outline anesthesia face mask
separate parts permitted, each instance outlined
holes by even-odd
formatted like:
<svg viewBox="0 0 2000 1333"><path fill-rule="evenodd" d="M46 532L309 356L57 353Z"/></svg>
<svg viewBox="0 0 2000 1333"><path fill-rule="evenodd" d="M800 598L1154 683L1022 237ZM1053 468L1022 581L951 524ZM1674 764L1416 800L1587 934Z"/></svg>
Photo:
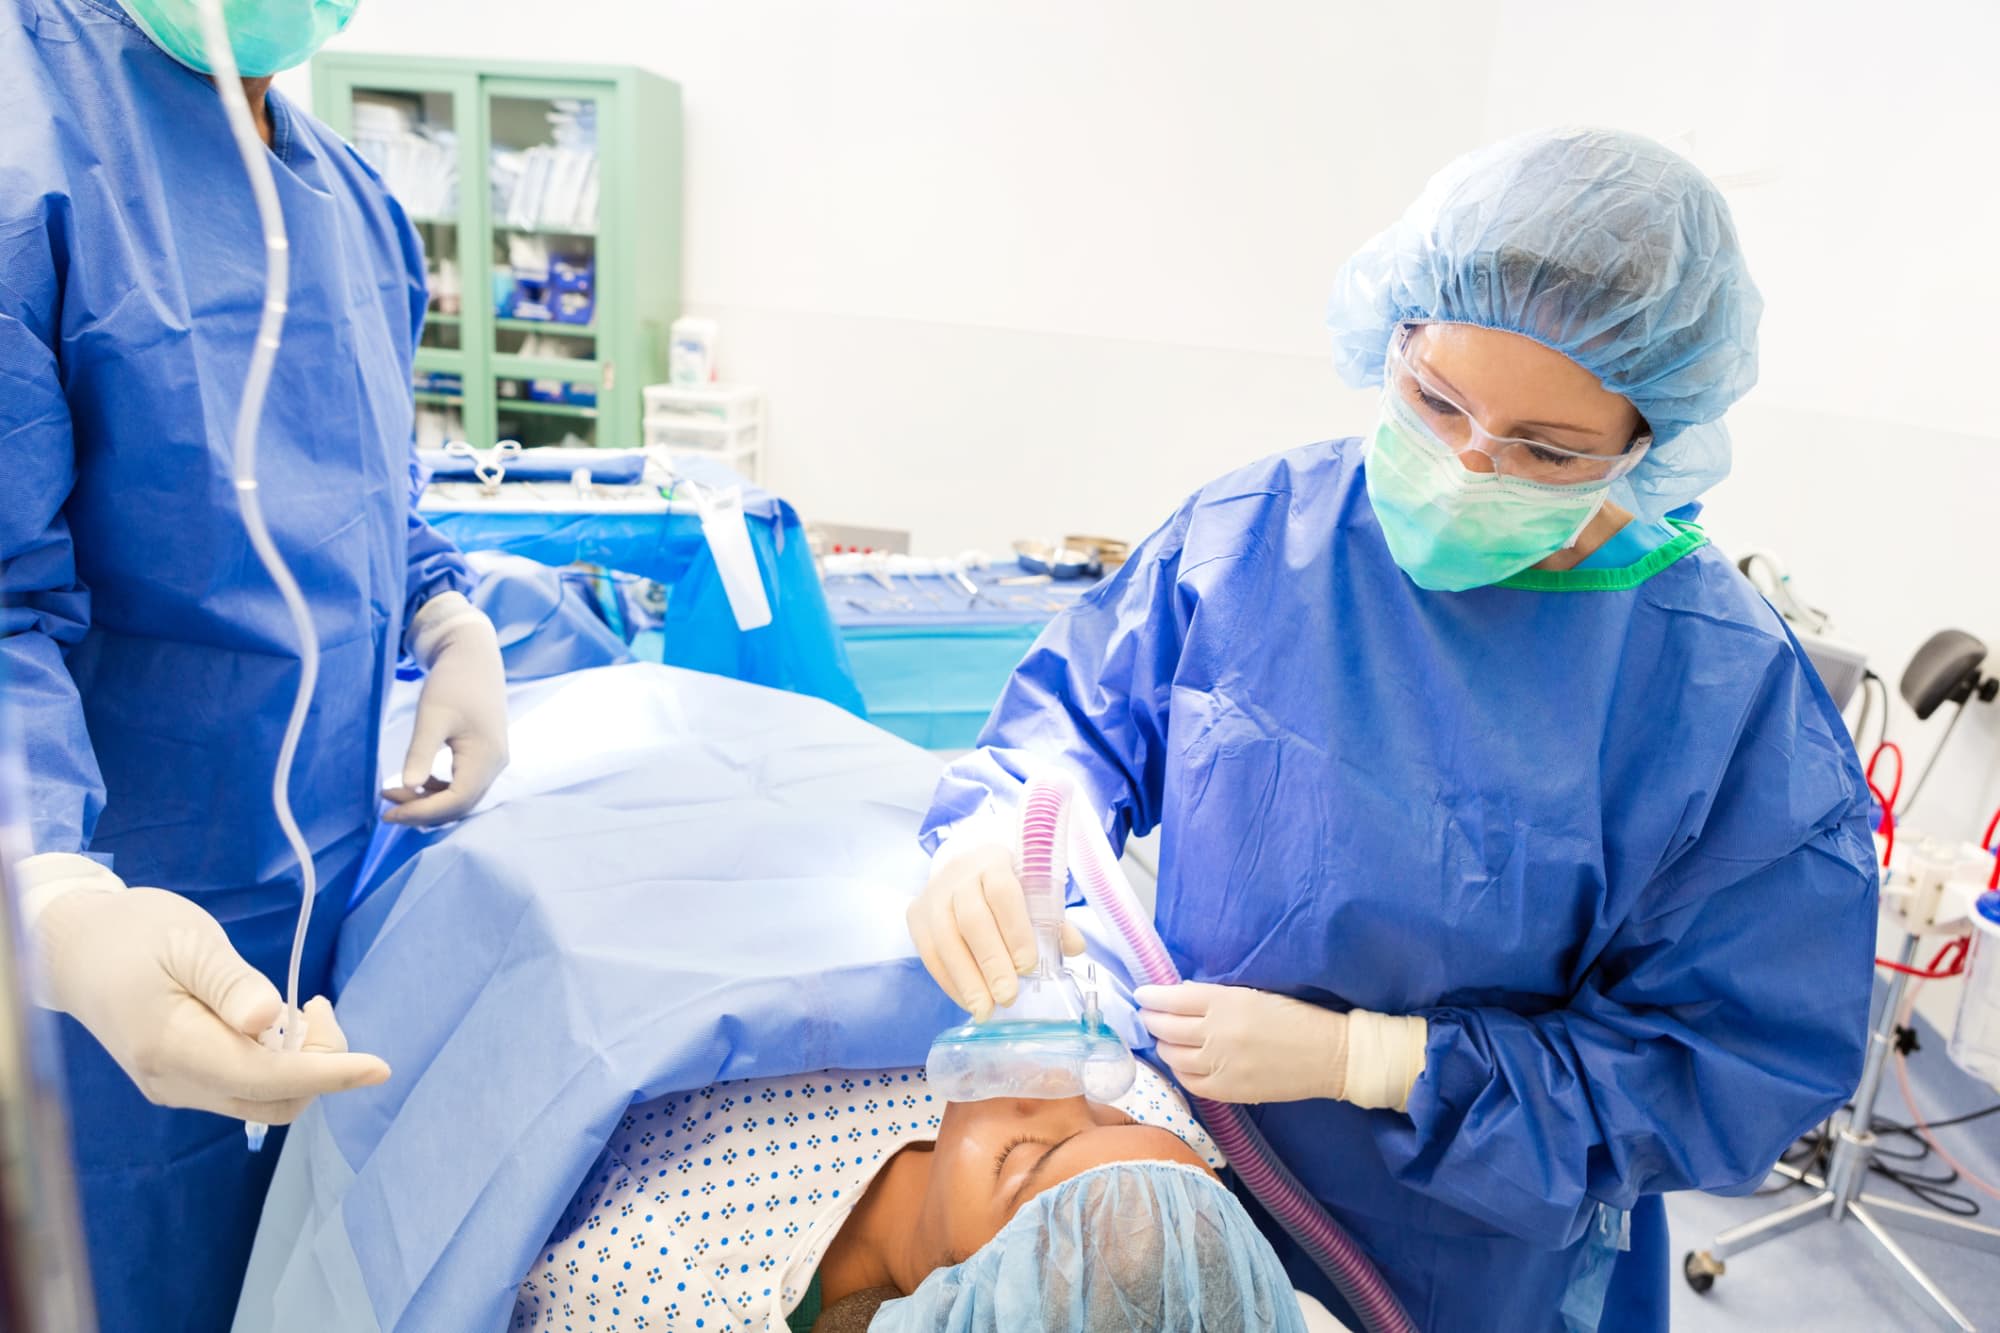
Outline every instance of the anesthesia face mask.
<svg viewBox="0 0 2000 1333"><path fill-rule="evenodd" d="M927 1082L949 1101L976 1101L997 1098L1055 1099L1082 1096L1098 1102L1111 1102L1129 1090L1136 1079L1136 1063L1125 1043L1105 1024L1096 993L1094 969L1086 965L1083 983L1066 967L1060 945L1068 871L1067 810L1046 811L1031 803L1024 806L1016 869L1026 897L1038 948L1035 969L1021 979L1016 1002L994 1010L984 1022L969 1022L940 1033L930 1049L926 1069Z"/></svg>

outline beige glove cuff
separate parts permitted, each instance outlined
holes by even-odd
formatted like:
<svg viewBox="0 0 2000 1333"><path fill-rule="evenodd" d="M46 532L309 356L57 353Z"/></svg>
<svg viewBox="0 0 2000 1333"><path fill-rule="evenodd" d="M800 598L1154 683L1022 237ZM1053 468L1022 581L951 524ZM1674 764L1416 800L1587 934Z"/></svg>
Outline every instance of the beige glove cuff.
<svg viewBox="0 0 2000 1333"><path fill-rule="evenodd" d="M52 984L60 959L65 955L70 944L62 913L49 919L47 910L58 900L75 893L123 892L127 887L117 875L96 861L76 853L44 853L23 859L14 869L20 888L18 900L21 920L28 937L36 943L37 961L33 977L34 1001L43 1008L62 1009Z"/></svg>
<svg viewBox="0 0 2000 1333"><path fill-rule="evenodd" d="M1405 1111L1410 1092L1425 1068L1428 1033L1427 1021L1420 1016L1398 1016L1353 1009L1347 1015L1347 1045L1342 1099L1365 1108Z"/></svg>
<svg viewBox="0 0 2000 1333"><path fill-rule="evenodd" d="M445 643L466 624L474 620L485 626L488 633L494 633L487 616L457 591L446 591L426 601L413 618L406 633L406 641L411 656L428 672Z"/></svg>
<svg viewBox="0 0 2000 1333"><path fill-rule="evenodd" d="M25 858L14 867L20 891L18 897L20 916L26 930L33 934L43 913L51 902L67 893L87 891L116 892L127 887L117 875L96 861L76 853L45 853Z"/></svg>

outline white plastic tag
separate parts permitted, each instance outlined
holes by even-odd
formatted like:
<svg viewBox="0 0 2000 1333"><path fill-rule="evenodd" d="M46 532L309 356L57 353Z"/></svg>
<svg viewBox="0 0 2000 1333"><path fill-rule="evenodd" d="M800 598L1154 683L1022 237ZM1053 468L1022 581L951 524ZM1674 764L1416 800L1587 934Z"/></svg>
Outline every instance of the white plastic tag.
<svg viewBox="0 0 2000 1333"><path fill-rule="evenodd" d="M699 512L702 529L714 559L739 630L746 632L768 626L774 620L749 533L740 487L717 493L701 486L689 488Z"/></svg>

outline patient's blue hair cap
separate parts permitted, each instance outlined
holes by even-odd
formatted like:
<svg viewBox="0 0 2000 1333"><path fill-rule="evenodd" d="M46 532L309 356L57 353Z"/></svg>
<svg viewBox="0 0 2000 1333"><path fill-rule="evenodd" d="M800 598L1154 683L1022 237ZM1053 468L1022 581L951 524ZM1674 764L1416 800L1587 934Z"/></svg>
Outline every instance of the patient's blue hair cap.
<svg viewBox="0 0 2000 1333"><path fill-rule="evenodd" d="M1238 1200L1212 1177L1194 1167L1168 1162L1122 1162L1092 1169L1050 1188L1026 1203L994 1238L961 1264L933 1271L911 1296L883 1304L870 1325L871 1333L1066 1333L1082 1329L1142 1329L1173 1333L1226 1329L1263 1333L1306 1333L1293 1286L1275 1253Z"/></svg>

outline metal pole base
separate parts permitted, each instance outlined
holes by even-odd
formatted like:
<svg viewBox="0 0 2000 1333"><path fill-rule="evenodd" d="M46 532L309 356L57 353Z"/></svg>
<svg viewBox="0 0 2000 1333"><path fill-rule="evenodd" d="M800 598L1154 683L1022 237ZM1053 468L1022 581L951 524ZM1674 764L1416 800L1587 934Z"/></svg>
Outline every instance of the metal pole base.
<svg viewBox="0 0 2000 1333"><path fill-rule="evenodd" d="M1687 1253L1682 1270L1692 1290L1705 1294L1726 1271L1726 1259L1823 1219L1838 1223L1850 1215L1876 1243L1874 1247L1917 1300L1946 1327L1965 1333L1977 1333L1976 1327L1884 1226L1892 1222L1937 1238L2000 1254L2000 1229L1860 1191L1875 1153L1874 1106L1893 1040L1895 1021L1909 976L1901 972L1894 977L1870 1035L1871 1046L1851 1115L1834 1127L1832 1154L1824 1177L1781 1164L1773 1171L1816 1192L1809 1198L1720 1234L1706 1250ZM1906 968L1913 960L1918 936L1906 933L1901 955Z"/></svg>
<svg viewBox="0 0 2000 1333"><path fill-rule="evenodd" d="M1831 1208L1835 1197L1831 1192L1823 1191L1803 1201L1778 1210L1764 1217L1729 1230L1716 1237L1705 1253L1709 1259L1718 1263L1810 1224Z"/></svg>
<svg viewBox="0 0 2000 1333"><path fill-rule="evenodd" d="M1930 1208L1870 1193L1861 1193L1857 1200L1889 1222L1934 1238L2000 1255L2000 1229ZM1825 1182L1819 1175L1782 1163L1773 1168L1773 1173L1817 1191L1826 1189Z"/></svg>
<svg viewBox="0 0 2000 1333"><path fill-rule="evenodd" d="M1965 1333L1976 1333L1976 1328L1966 1316L1890 1234L1865 1205L1856 1202L1848 1204L1848 1211L1876 1241L1880 1251L1892 1261L1894 1270L1905 1282L1920 1302L1928 1301L1951 1326Z"/></svg>
<svg viewBox="0 0 2000 1333"><path fill-rule="evenodd" d="M1941 1318L1944 1325L1964 1333L1977 1333L1976 1327L1883 1225L1887 1219L1908 1223L1927 1234L2000 1254L2000 1230L1865 1194L1845 1204L1844 1213L1859 1222L1911 1294ZM1832 1211L1837 1196L1824 1190L1816 1195L1718 1235L1707 1250L1689 1252L1684 1258L1683 1273L1692 1290L1705 1295L1727 1270L1726 1259L1744 1253L1764 1243L1822 1220L1839 1220Z"/></svg>

